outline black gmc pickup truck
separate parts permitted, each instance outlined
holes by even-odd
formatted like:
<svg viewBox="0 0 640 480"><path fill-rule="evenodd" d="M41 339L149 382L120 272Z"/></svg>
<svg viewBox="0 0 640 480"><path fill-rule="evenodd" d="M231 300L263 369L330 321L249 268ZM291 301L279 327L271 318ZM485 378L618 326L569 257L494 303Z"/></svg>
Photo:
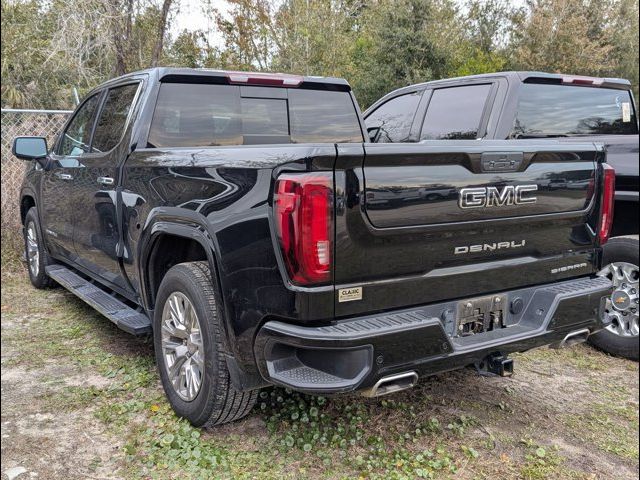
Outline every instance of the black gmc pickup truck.
<svg viewBox="0 0 640 480"><path fill-rule="evenodd" d="M417 142L429 143L438 140L470 139L483 141L501 139L549 139L553 142L572 143L596 142L605 145L608 162L616 171L615 203L611 241L605 247L602 275L611 278L617 288L624 290L632 301L604 312L609 319L607 328L590 337L589 341L605 351L637 360L639 355L638 288L639 272L638 249L639 215L639 152L638 119L630 82L622 79L601 78L532 72L500 72L434 81L405 87L391 92L376 102L364 113L365 123L373 141L378 143ZM571 179L562 171L551 172L543 181L548 188L565 188ZM494 169L510 166L512 160L506 156L494 164Z"/></svg>
<svg viewBox="0 0 640 480"><path fill-rule="evenodd" d="M513 141L446 141L427 144L377 144L368 142L359 109L347 83L340 79L271 74L159 68L115 78L92 91L78 107L49 151L43 138L17 137L12 150L17 157L30 161L20 198L30 279L38 289L60 283L130 334L152 334L162 385L174 410L197 426L221 424L248 414L261 387L275 384L310 393L329 394L355 391L373 397L413 386L419 377L475 364L480 371L508 375L513 366L507 354L545 345L571 345L604 327L602 312L611 305L612 281L599 275L602 245L608 240L613 202L614 170L605 164L604 148L591 142L570 144L529 139ZM613 302L630 301L621 290ZM506 155L514 163L495 168Z"/></svg>

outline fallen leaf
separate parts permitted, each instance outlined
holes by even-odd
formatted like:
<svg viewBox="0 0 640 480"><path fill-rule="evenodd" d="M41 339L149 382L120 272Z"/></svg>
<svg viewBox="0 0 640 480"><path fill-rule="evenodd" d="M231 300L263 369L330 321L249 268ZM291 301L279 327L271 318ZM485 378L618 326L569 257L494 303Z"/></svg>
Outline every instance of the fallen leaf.
<svg viewBox="0 0 640 480"><path fill-rule="evenodd" d="M9 480L13 480L17 478L19 476L25 473L27 473L27 471L24 467L18 466L19 467L15 467L5 470L5 472L4 472L7 476Z"/></svg>

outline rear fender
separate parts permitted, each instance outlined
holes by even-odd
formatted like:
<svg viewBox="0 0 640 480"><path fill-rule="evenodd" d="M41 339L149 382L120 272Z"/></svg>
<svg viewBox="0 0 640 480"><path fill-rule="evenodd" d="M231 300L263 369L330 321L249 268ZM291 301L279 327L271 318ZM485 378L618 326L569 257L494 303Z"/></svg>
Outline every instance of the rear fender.
<svg viewBox="0 0 640 480"><path fill-rule="evenodd" d="M218 266L217 251L215 239L208 230L204 217L194 212L187 211L183 209L170 207L162 207L152 210L145 224L138 247L139 251L137 256L138 260L137 268L140 273L141 296L143 300L145 309L152 315L155 307L151 289L149 265L150 257L157 240L163 235L167 234L195 241L201 245L207 257L207 261L212 275L212 280L219 305L225 310L225 304L222 292ZM222 324L225 351L228 351L230 329L227 323L229 318L227 314Z"/></svg>

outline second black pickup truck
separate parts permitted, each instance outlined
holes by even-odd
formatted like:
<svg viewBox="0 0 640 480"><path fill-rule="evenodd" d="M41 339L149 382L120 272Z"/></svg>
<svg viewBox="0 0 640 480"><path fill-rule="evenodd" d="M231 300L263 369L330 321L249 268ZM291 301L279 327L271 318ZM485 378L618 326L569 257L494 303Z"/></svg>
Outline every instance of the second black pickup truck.
<svg viewBox="0 0 640 480"><path fill-rule="evenodd" d="M274 384L321 395L355 391L374 397L413 386L418 377L475 364L479 370L508 375L513 367L507 354L550 344L569 346L604 327L601 313L613 299L611 280L596 276L610 228L614 176L602 148L591 143L565 144L534 140L478 142L471 140L417 144L369 144L359 110L348 84L341 79L161 68L119 77L93 90L78 108L49 152L43 138L16 138L13 154L31 162L21 192L21 211L31 282L40 288L59 283L99 310L119 327L133 334L152 334L163 387L175 411L196 425L214 425L238 419L250 412L259 388ZM492 165L506 155L514 164L498 171Z"/></svg>

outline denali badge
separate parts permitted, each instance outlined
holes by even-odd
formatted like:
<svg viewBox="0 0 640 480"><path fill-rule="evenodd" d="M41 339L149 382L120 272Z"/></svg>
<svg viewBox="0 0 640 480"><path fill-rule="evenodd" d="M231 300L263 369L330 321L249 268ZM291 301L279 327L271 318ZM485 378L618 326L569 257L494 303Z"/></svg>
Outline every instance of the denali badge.
<svg viewBox="0 0 640 480"><path fill-rule="evenodd" d="M464 188L459 191L459 207L464 209L475 208L514 205L535 203L538 197L532 196L524 197L527 192L537 191L538 185L523 185L513 186L509 185L504 187L501 191L498 187L482 187Z"/></svg>
<svg viewBox="0 0 640 480"><path fill-rule="evenodd" d="M483 252L487 251L491 251L503 249L524 247L526 243L524 239L519 242L513 241L509 242L505 242L489 243L465 246L454 247L454 254L461 254Z"/></svg>

